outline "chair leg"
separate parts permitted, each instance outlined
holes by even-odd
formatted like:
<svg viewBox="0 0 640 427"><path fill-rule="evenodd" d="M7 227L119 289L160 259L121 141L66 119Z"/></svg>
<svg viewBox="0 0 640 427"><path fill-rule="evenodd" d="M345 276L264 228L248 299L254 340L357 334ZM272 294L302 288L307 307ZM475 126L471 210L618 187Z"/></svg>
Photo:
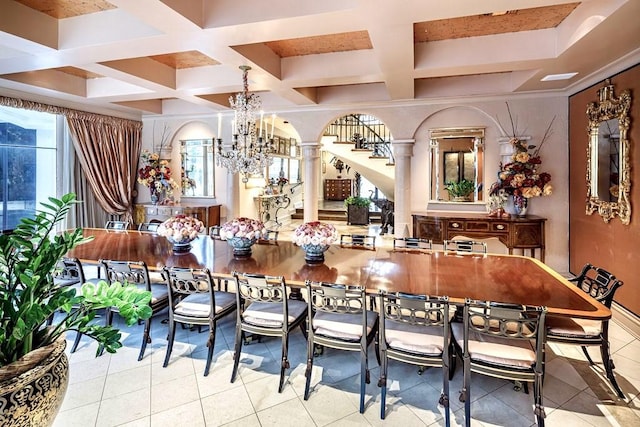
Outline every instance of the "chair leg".
<svg viewBox="0 0 640 427"><path fill-rule="evenodd" d="M460 394L460 401L464 402L465 406L465 426L470 427L471 412L470 405L471 407L470 388L470 362L469 358L465 354L463 361L464 372L463 379L463 388Z"/></svg>
<svg viewBox="0 0 640 427"><path fill-rule="evenodd" d="M81 340L83 334L81 332L77 332L74 342L70 351L72 353L74 353L76 351L79 344Z"/></svg>
<svg viewBox="0 0 640 427"><path fill-rule="evenodd" d="M216 334L216 323L214 322L210 327L209 338L207 343L208 351L207 359L205 367L204 376L208 376L210 369L211 364L214 351L215 340Z"/></svg>
<svg viewBox="0 0 640 427"><path fill-rule="evenodd" d="M615 366L610 354L608 336L606 326L603 330L603 340L600 347L603 364L605 369L606 375L617 394L620 399L625 399L625 396L618 384L614 372Z"/></svg>
<svg viewBox="0 0 640 427"><path fill-rule="evenodd" d="M314 356L315 351L314 347L315 347L312 336L307 339L307 364L305 372L306 381L305 383L304 400L308 400L310 392L310 385L312 373Z"/></svg>
<svg viewBox="0 0 640 427"><path fill-rule="evenodd" d="M163 365L163 367L167 367L169 362L172 351L173 346L175 337L175 322L172 316L169 318L169 322L168 343L166 353Z"/></svg>
<svg viewBox="0 0 640 427"><path fill-rule="evenodd" d="M534 392L534 400L535 402L534 413L536 417L538 427L544 427L545 423L544 420L546 416L543 404L542 393L543 374L537 374L533 384Z"/></svg>
<svg viewBox="0 0 640 427"><path fill-rule="evenodd" d="M113 314L114 314L113 310L109 308L107 308L105 314L105 322L106 326L108 326L112 325L113 318ZM102 347L103 348L100 348L99 353L100 357L102 355L104 351L104 347Z"/></svg>
<svg viewBox="0 0 640 427"><path fill-rule="evenodd" d="M306 324L306 322L301 322L300 324L300 328L305 339L306 340L308 340L308 334Z"/></svg>
<svg viewBox="0 0 640 427"><path fill-rule="evenodd" d="M365 408L365 404L366 384L370 383L370 375L368 367L368 353L367 349L366 344L364 344L365 348L361 350L361 374L360 397L360 407L359 409L360 413L364 413Z"/></svg>
<svg viewBox="0 0 640 427"><path fill-rule="evenodd" d="M282 355L281 368L279 385L278 392L282 393L284 386L284 382L286 370L289 368L288 353L288 333L285 333L282 338Z"/></svg>
<svg viewBox="0 0 640 427"><path fill-rule="evenodd" d="M145 320L145 328L144 332L141 346L140 353L138 357L138 361L141 361L143 359L146 349L147 343L151 342L150 334L151 322L151 318Z"/></svg>
<svg viewBox="0 0 640 427"><path fill-rule="evenodd" d="M444 408L445 412L445 423L446 427L450 427L450 396L449 383L451 375L450 373L451 355L449 352L448 359L443 359L443 363L442 367L443 373L443 390L440 397L439 402Z"/></svg>
<svg viewBox="0 0 640 427"><path fill-rule="evenodd" d="M231 383L235 382L237 374L240 357L242 345L242 342L244 338L244 333L241 328L241 325L238 323L236 327L235 347L234 354L234 363L231 380Z"/></svg>
<svg viewBox="0 0 640 427"><path fill-rule="evenodd" d="M594 364L594 363L587 350L586 346L581 346L582 350L590 365L593 366Z"/></svg>
<svg viewBox="0 0 640 427"><path fill-rule="evenodd" d="M380 376L378 381L378 385L381 389L381 407L380 418L384 421L386 414L386 401L387 381L387 377L388 361L385 350L382 350L380 369Z"/></svg>

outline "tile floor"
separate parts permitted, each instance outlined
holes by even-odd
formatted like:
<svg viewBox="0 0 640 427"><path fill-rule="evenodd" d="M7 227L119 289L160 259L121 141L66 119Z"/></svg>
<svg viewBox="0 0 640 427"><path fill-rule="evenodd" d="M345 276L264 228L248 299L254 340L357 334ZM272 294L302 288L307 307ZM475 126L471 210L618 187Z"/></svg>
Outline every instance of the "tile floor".
<svg viewBox="0 0 640 427"><path fill-rule="evenodd" d="M208 333L178 329L171 360L167 368L161 367L165 353L167 326L159 321L165 316L161 315L153 320L151 343L143 360L137 362L142 326L122 327L125 346L116 353L95 357L96 345L85 337L78 351L70 356L70 382L64 403L54 425L58 427L115 426L321 426L375 425L406 426L444 425L443 410L437 404L441 386L441 372L437 369L430 369L418 376L416 367L390 361L387 419L380 421L380 392L377 386L378 366L371 350L370 364L372 381L367 387L366 412L358 413L359 383L359 362L356 354L329 349L315 360L311 395L308 401L303 400L306 341L298 328L290 338L290 368L287 384L282 394L277 393L280 346L279 339L266 338L243 347L239 376L235 383L230 383L233 349L235 317L231 316L219 323L212 368L208 377L203 377ZM627 396L626 401L617 398L602 378L600 366L590 367L578 347L549 344L547 371L544 387L547 426L631 426L640 424L640 341L614 322L611 328L611 344L618 382ZM532 408L532 395L514 391L511 382L472 375L472 426L531 426L535 424ZM463 376L459 365L451 385L452 425L464 425L464 408L457 398ZM376 233L376 226L358 228L358 232ZM379 244L390 244L391 238L378 238ZM355 228L339 227L340 232L355 232ZM288 226L284 226L280 238L286 239ZM595 348L591 353L596 361L601 360ZM75 335L70 332L68 349Z"/></svg>

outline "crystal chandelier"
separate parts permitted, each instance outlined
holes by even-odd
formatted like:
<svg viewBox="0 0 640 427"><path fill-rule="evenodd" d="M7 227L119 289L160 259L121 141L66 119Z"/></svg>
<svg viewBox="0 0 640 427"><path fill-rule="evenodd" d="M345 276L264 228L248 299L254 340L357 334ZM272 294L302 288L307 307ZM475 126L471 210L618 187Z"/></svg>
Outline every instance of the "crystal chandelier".
<svg viewBox="0 0 640 427"><path fill-rule="evenodd" d="M246 183L251 175L262 175L265 168L273 163L272 153L273 149L273 125L271 139L266 138L267 132L265 125L263 138L263 124L260 98L255 94L248 94L248 71L252 68L248 66L239 66L243 73L243 92L229 98L230 105L234 110L234 118L232 124L232 134L233 140L231 146L223 147L223 143L220 137L220 115L218 125L217 154L217 166L223 166L233 173L239 173L243 174L242 181ZM260 130L256 130L256 117L260 112Z"/></svg>

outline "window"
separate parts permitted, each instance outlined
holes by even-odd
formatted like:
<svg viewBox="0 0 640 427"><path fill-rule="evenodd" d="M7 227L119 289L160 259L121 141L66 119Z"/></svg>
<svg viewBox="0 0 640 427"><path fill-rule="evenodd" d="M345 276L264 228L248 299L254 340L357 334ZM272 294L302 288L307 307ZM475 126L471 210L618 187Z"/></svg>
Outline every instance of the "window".
<svg viewBox="0 0 640 427"><path fill-rule="evenodd" d="M0 106L0 230L13 230L22 217L29 216L33 217L41 202L46 202L48 197L57 196L57 143L62 118L52 114Z"/></svg>

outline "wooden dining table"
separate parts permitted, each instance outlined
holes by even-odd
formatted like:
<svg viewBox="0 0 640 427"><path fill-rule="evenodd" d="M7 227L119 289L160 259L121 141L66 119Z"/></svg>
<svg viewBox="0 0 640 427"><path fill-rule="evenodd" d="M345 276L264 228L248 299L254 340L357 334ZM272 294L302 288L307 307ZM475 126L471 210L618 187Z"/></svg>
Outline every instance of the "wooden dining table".
<svg viewBox="0 0 640 427"><path fill-rule="evenodd" d="M612 317L610 310L581 291L573 284L537 259L518 255L460 254L449 252L384 248L366 249L332 245L325 253L325 262L320 264L307 264L303 249L288 241L257 243L252 246L251 256L247 258L235 258L232 249L227 242L202 235L193 241L189 253L174 254L171 243L165 238L152 233L135 231L116 232L100 229L84 228L83 235L93 239L73 249L66 255L77 258L86 263L94 263L101 259L144 261L150 270L159 270L165 267L207 268L217 275L231 276L234 271L282 276L292 288L304 286L305 279L364 286L372 295L381 290L449 297L451 302L462 305L466 298L509 303L546 306L549 312L559 315L601 320Z"/></svg>

